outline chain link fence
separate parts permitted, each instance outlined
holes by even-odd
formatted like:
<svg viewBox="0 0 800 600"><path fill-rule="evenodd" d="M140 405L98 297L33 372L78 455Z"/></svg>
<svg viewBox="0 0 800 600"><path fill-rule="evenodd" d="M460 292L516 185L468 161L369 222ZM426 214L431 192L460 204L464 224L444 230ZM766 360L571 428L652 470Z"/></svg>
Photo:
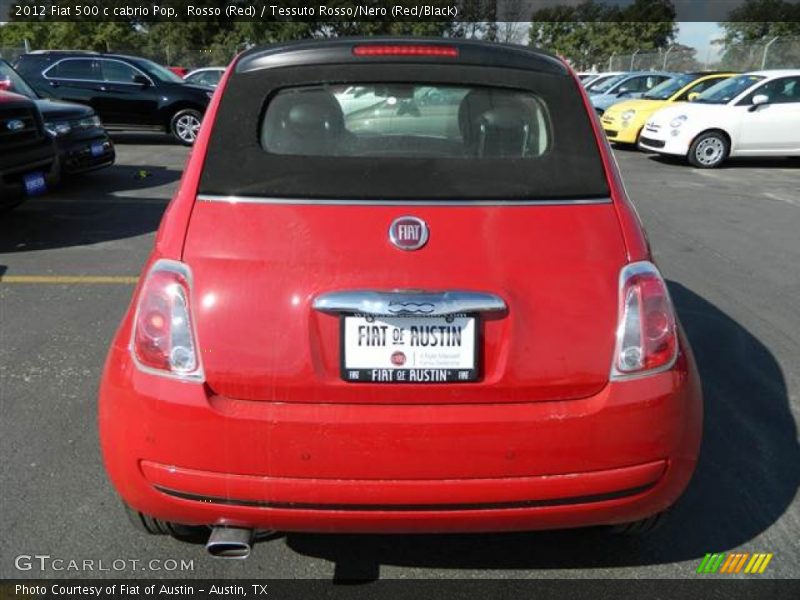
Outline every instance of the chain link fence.
<svg viewBox="0 0 800 600"><path fill-rule="evenodd" d="M107 51L111 53L133 55L149 59L166 66L180 66L190 70L203 67L214 66L226 66L238 52L245 48L208 48L200 49L174 46L169 44L155 48L131 48L111 46Z"/></svg>
<svg viewBox="0 0 800 600"><path fill-rule="evenodd" d="M800 68L800 37L775 37L751 44L738 44L721 47L716 51L708 50L703 53L685 46L675 46L655 52L635 52L628 54L613 53L608 58L598 57L593 66L593 70L604 71L659 70L672 71L718 70L747 71L765 69L790 68ZM180 66L189 69L210 66L224 66L245 47L222 46L207 48L192 48L166 44L147 48L133 48L108 46L107 52L142 56L168 66ZM26 51L24 46L16 47L0 47L0 57L12 63Z"/></svg>
<svg viewBox="0 0 800 600"><path fill-rule="evenodd" d="M629 54L612 54L607 61L602 61L595 66L600 70L617 71L644 70L687 71L698 70L728 70L745 72L754 70L788 68L800 68L800 37L772 37L756 43L721 46L716 53L709 49L703 57L695 49L682 46L669 48L655 52L636 52Z"/></svg>
<svg viewBox="0 0 800 600"><path fill-rule="evenodd" d="M0 46L0 58L4 59L10 63L13 63L18 57L26 52L25 47L6 47Z"/></svg>

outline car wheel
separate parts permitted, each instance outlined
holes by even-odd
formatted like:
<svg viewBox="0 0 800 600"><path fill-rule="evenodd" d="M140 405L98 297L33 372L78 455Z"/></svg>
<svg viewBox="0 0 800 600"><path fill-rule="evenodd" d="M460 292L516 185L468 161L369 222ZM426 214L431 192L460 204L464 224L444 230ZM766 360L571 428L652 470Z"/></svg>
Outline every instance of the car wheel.
<svg viewBox="0 0 800 600"><path fill-rule="evenodd" d="M714 168L719 166L728 156L730 145L726 136L720 132L713 131L702 134L695 139L691 145L689 150L688 157L689 162L694 166L700 168Z"/></svg>
<svg viewBox="0 0 800 600"><path fill-rule="evenodd" d="M668 511L664 511L646 518L632 522L615 525L610 528L611 534L620 535L634 536L648 534L662 526L668 515Z"/></svg>
<svg viewBox="0 0 800 600"><path fill-rule="evenodd" d="M153 535L170 535L177 539L185 541L191 541L204 542L207 538L209 534L209 528L204 526L191 526L160 520L135 510L128 506L124 505L125 510L129 520L133 526L138 532Z"/></svg>
<svg viewBox="0 0 800 600"><path fill-rule="evenodd" d="M175 113L170 122L170 130L172 134L178 142L184 145L189 146L193 145L196 140L202 119L202 114L198 111L194 109L184 109Z"/></svg>

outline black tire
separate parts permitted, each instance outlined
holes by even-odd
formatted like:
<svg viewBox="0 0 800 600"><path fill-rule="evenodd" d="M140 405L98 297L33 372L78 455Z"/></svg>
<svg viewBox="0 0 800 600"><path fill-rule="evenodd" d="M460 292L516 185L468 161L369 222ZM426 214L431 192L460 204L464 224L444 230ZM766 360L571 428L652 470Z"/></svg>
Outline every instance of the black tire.
<svg viewBox="0 0 800 600"><path fill-rule="evenodd" d="M192 146L196 140L202 118L202 114L199 110L193 109L183 109L176 112L170 120L169 126L169 130L173 137L181 144L187 146Z"/></svg>
<svg viewBox="0 0 800 600"><path fill-rule="evenodd" d="M698 168L714 168L718 167L727 159L730 149L730 143L726 135L719 131L707 131L696 137L690 146L687 158L692 165Z"/></svg>
<svg viewBox="0 0 800 600"><path fill-rule="evenodd" d="M668 511L664 511L649 517L633 522L615 525L610 527L610 532L616 535L635 536L648 534L662 526L668 515Z"/></svg>
<svg viewBox="0 0 800 600"><path fill-rule="evenodd" d="M129 520L133 526L138 532L150 535L169 535L179 540L193 542L203 542L208 538L209 532L209 528L204 526L191 526L160 520L135 510L128 506L123 505Z"/></svg>

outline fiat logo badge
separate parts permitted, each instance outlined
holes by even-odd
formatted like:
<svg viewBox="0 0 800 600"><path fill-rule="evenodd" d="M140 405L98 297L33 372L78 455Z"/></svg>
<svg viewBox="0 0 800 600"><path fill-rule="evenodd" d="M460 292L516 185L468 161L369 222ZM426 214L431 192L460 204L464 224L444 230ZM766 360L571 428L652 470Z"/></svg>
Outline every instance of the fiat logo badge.
<svg viewBox="0 0 800 600"><path fill-rule="evenodd" d="M410 251L420 249L427 243L429 235L429 230L427 224L421 219L411 216L405 216L395 219L391 224L389 230L389 238L393 245L402 250Z"/></svg>

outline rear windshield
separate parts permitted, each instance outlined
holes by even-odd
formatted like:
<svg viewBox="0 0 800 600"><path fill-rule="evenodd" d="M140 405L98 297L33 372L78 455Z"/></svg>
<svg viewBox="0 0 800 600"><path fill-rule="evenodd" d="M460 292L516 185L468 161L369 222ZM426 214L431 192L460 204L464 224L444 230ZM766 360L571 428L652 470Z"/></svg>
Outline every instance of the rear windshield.
<svg viewBox="0 0 800 600"><path fill-rule="evenodd" d="M395 84L391 85L366 83L358 85L325 85L286 88L278 91L268 103L260 132L262 147L269 153L306 156L345 156L383 158L400 157L440 157L475 159L499 157L536 159L547 151L549 139L549 121L544 103L534 93L497 88L435 85Z"/></svg>
<svg viewBox="0 0 800 600"><path fill-rule="evenodd" d="M606 198L610 194L590 118L574 79L565 75L515 69L470 66L349 64L264 69L246 73L234 72L222 96L200 184L200 194L278 198L401 200L536 200Z"/></svg>

